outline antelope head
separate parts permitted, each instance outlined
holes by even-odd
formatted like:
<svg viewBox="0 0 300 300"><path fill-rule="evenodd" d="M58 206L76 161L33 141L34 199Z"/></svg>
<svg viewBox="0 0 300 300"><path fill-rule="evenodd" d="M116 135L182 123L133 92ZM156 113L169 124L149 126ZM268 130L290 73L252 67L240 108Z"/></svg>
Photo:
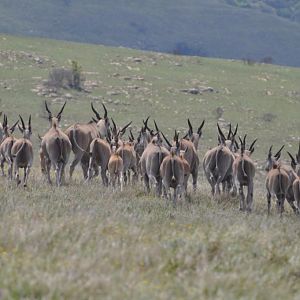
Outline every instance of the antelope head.
<svg viewBox="0 0 300 300"><path fill-rule="evenodd" d="M93 103L91 103L91 108L94 113L96 117L97 118L92 120L96 123L100 137L105 138L103 137L110 136L110 121L108 117L108 114L107 109L103 103L102 104L104 110L104 114L103 119L93 105Z"/></svg>
<svg viewBox="0 0 300 300"><path fill-rule="evenodd" d="M161 135L162 133L158 127L158 126L155 120L154 119L154 123L156 132L152 130L150 132L151 137L151 141L154 145L155 144L159 146L162 146L163 141Z"/></svg>
<svg viewBox="0 0 300 300"><path fill-rule="evenodd" d="M13 126L9 127L8 125L7 116L4 114L2 126L3 128L3 140L6 136L7 137L13 133L19 121L19 119Z"/></svg>
<svg viewBox="0 0 300 300"><path fill-rule="evenodd" d="M166 143L166 148L170 151L172 155L179 155L180 151L180 143L179 138L179 134L175 129L175 132L173 140L173 144L171 144L165 135L161 132L162 135Z"/></svg>
<svg viewBox="0 0 300 300"><path fill-rule="evenodd" d="M49 108L46 101L45 102L45 107L48 114L48 119L50 123L50 126L55 128L58 127L59 124L61 119L61 116L66 104L66 100L64 103L61 109L57 115L55 116L52 115L52 113Z"/></svg>
<svg viewBox="0 0 300 300"><path fill-rule="evenodd" d="M21 121L22 126L21 127L18 123L18 127L20 131L23 135L23 136L25 139L29 139L29 141L32 134L31 121L31 115L29 116L28 125L26 128L25 124L23 119L20 114L19 117Z"/></svg>
<svg viewBox="0 0 300 300"><path fill-rule="evenodd" d="M189 119L188 118L188 123L189 129L187 135L188 136L190 141L193 142L194 145L197 150L198 148L199 141L202 135L202 129L205 123L205 121L204 119L199 127L198 126L197 132L194 132L193 129L192 125Z"/></svg>
<svg viewBox="0 0 300 300"><path fill-rule="evenodd" d="M112 134L111 143L110 143L112 147L115 146L118 148L119 144L119 142L122 137L125 133L127 128L131 125L132 121L127 124L123 127L119 129L117 129L117 127L113 119L111 119L113 124L113 127L111 129Z"/></svg>
<svg viewBox="0 0 300 300"><path fill-rule="evenodd" d="M129 131L130 133L128 137L128 144L134 147L136 143L135 138L133 134L131 128Z"/></svg>
<svg viewBox="0 0 300 300"><path fill-rule="evenodd" d="M247 135L245 135L242 141L241 137L239 137L240 143L240 149L237 143L235 141L235 146L237 150L240 150L240 154L243 156L244 154L250 157L253 153L255 149L254 146L257 140L257 139L254 140L248 149L246 149L246 139Z"/></svg>
<svg viewBox="0 0 300 300"><path fill-rule="evenodd" d="M174 145L171 149L171 153L172 152L172 148L173 148L174 154L178 156L179 156L180 152L180 145L179 138L179 134L175 129L174 139L173 137L174 142L173 146Z"/></svg>
<svg viewBox="0 0 300 300"><path fill-rule="evenodd" d="M231 125L230 123L230 128L227 136L226 138L220 127L218 123L217 122L218 134L218 138L219 144L223 145L227 147L233 152L237 149L235 149L236 146L235 139L237 132L238 128L238 124L237 124L234 132L232 132Z"/></svg>
<svg viewBox="0 0 300 300"><path fill-rule="evenodd" d="M265 171L269 172L271 169L278 165L278 162L280 158L282 149L283 149L285 145L284 144L274 156L272 154L272 148L273 146L270 147L267 158L265 167Z"/></svg>

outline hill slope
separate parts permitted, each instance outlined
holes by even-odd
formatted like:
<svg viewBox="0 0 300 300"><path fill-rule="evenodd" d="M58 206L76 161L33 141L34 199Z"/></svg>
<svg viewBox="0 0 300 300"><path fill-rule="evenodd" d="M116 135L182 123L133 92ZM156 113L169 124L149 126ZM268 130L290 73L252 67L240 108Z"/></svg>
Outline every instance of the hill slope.
<svg viewBox="0 0 300 300"><path fill-rule="evenodd" d="M264 57L272 57L275 63L296 66L300 66L300 57L298 51L300 47L300 24L261 9L243 8L238 1L229 4L222 0L157 1L159 0L142 2L136 0L96 1L83 2L78 0L56 0L47 3L35 0L13 1L0 1L0 32L13 34L28 35L109 45L167 52L175 52L183 54L229 58L248 58L260 60Z"/></svg>
<svg viewBox="0 0 300 300"><path fill-rule="evenodd" d="M41 129L46 127L43 101L47 100L57 108L66 98L68 104L64 119L64 127L75 121L88 121L91 117L90 102L94 101L101 110L101 101L105 102L114 118L121 124L131 120L137 125L141 124L141 120L149 115L158 121L167 133L172 134L174 128L184 130L187 126L186 120L188 116L196 126L205 118L206 123L203 141L205 148L215 145L216 123L220 117L220 122L226 124L230 122L239 123L241 132L247 132L251 138L259 137L257 150L263 160L268 146L274 143L279 146L283 143L296 147L296 139L299 135L300 121L298 117L300 101L300 92L299 87L300 69L268 65L249 65L239 61L219 60L195 57L189 57L143 52L132 50L38 39L17 38L9 36L0 36L1 40L0 49L1 109L7 112L10 117L16 117L16 111L34 114L33 127ZM91 93L78 92L63 89L53 93L43 93L43 80L47 80L49 72L55 67L69 67L71 60L77 60L83 69L87 87ZM201 93L194 95L183 91L196 87ZM171 108L173 114L169 114Z"/></svg>
<svg viewBox="0 0 300 300"><path fill-rule="evenodd" d="M0 109L8 114L9 123L17 119L20 112L25 119L32 113L35 165L31 172L27 189L18 186L0 177L0 292L3 299L218 299L260 299L275 298L296 299L300 289L299 272L300 265L299 252L299 216L295 216L287 204L283 218L279 218L272 203L272 214L267 218L264 182L264 174L261 170L270 143L277 149L283 142L292 152L296 151L299 135L300 69L266 65L248 65L241 62L193 57L185 57L115 48L31 38L22 38L0 35ZM127 186L122 193L102 186L97 177L89 184L83 181L78 169L73 181L58 189L44 183L38 164L38 145L37 133L43 134L48 128L44 105L46 99L55 114L66 99L67 104L61 120L63 129L74 122L87 121L91 119L90 101L102 112L101 102L105 102L110 115L121 125L133 120L135 130L141 125L141 119L150 114L170 137L176 128L182 133L186 131L186 118L190 118L195 127L205 118L206 122L200 148L200 158L206 149L216 144L216 121L225 127L229 121L239 122L239 134L248 133L249 139L260 138L253 156L258 163L254 194L254 212L248 215L238 212L238 199L214 201L209 197L210 190L202 175L199 179L199 190L175 207L152 195L145 195L142 185ZM86 80L86 93L63 89L49 92L42 85L52 67L70 66L69 60L76 60L82 66ZM202 91L199 95L182 92L192 88Z"/></svg>

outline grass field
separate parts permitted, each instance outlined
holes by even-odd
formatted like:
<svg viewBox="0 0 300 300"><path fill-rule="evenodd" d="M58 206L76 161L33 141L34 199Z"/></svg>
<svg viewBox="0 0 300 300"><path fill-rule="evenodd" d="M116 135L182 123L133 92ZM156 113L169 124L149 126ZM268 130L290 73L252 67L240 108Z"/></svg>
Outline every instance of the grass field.
<svg viewBox="0 0 300 300"><path fill-rule="evenodd" d="M237 199L214 201L210 198L209 189L201 174L199 180L199 190L175 208L161 199L144 195L143 186L127 187L122 194L102 187L97 178L89 185L83 183L78 168L74 181L59 189L47 186L40 175L37 156L37 133L43 134L47 128L43 105L46 98L54 112L58 110L64 99L68 98L62 124L63 128L76 121L88 121L92 115L89 107L91 100L101 109L101 101L106 103L110 114L120 125L132 119L138 128L142 119L149 115L156 119L162 129L171 136L174 128L185 131L188 116L195 125L206 119L203 138L199 153L201 158L206 150L216 144L216 116L214 112L220 106L224 111L220 123L239 122L241 134L248 133L250 139L258 137L259 141L254 156L260 170L270 143L276 148L285 143L288 149L295 153L299 137L300 69L266 65L246 65L239 61L212 60L196 57L183 57L134 51L125 49L67 43L48 40L18 38L1 35L0 40L0 87L1 109L7 113L12 122L20 113L27 118L30 112L33 116L33 123L35 150L35 166L29 178L29 186L25 191L0 177L0 299L158 299L265 299L276 298L297 299L300 285L299 233L300 221L287 206L282 220L277 216L273 204L272 215L267 218L263 171L258 170L255 185L255 208L251 215L239 213ZM82 65L87 81L95 83L90 93L81 93L63 89L53 97L37 96L37 87L45 79L53 66L69 65L68 60L75 59ZM181 89L211 87L214 91L196 95L182 93ZM273 120L266 121L265 114L273 114Z"/></svg>

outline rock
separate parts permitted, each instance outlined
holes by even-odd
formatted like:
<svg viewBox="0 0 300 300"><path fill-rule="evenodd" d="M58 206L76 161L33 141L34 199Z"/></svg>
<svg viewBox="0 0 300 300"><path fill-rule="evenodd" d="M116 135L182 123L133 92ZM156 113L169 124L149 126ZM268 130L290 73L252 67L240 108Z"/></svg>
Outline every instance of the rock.
<svg viewBox="0 0 300 300"><path fill-rule="evenodd" d="M122 94L118 91L107 91L106 95L107 94L109 96L114 96Z"/></svg>
<svg viewBox="0 0 300 300"><path fill-rule="evenodd" d="M214 89L211 87L200 87L201 92L214 92Z"/></svg>
<svg viewBox="0 0 300 300"><path fill-rule="evenodd" d="M273 94L271 91L267 90L266 93L267 96L272 96Z"/></svg>
<svg viewBox="0 0 300 300"><path fill-rule="evenodd" d="M200 93L199 89L197 88L190 88L188 89L184 89L180 90L181 92L193 94L195 95Z"/></svg>
<svg viewBox="0 0 300 300"><path fill-rule="evenodd" d="M74 97L69 93L67 93L63 96L68 99L72 99Z"/></svg>
<svg viewBox="0 0 300 300"><path fill-rule="evenodd" d="M201 87L197 88L191 88L179 90L182 92L191 94L195 95L197 94L201 94L205 92L214 92L214 89L211 87Z"/></svg>
<svg viewBox="0 0 300 300"><path fill-rule="evenodd" d="M39 64L43 64L43 60L39 57L35 57L34 60L35 62Z"/></svg>
<svg viewBox="0 0 300 300"><path fill-rule="evenodd" d="M133 62L139 63L142 62L142 59L137 57L135 58L133 58Z"/></svg>
<svg viewBox="0 0 300 300"><path fill-rule="evenodd" d="M56 93L49 93L48 95L49 97L54 98L58 96Z"/></svg>
<svg viewBox="0 0 300 300"><path fill-rule="evenodd" d="M265 113L262 118L265 122L269 122L273 121L276 117L277 116L271 113Z"/></svg>

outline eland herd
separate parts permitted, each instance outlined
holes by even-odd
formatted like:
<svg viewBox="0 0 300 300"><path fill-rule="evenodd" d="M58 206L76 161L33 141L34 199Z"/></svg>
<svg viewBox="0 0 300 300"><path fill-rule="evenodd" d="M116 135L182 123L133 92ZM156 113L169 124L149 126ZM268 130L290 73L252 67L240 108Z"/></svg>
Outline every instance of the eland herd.
<svg viewBox="0 0 300 300"><path fill-rule="evenodd" d="M204 120L195 132L191 123L188 118L188 131L181 139L176 129L172 143L167 138L154 120L154 129L149 128L148 122L149 117L144 121L136 139L130 128L131 122L122 127L118 127L112 118L108 118L108 111L103 103L104 116L102 118L91 102L91 109L95 115L89 123L75 123L64 131L59 126L66 101L55 117L45 101L45 106L50 124L50 128L43 136L39 136L40 144L39 154L41 171L45 176L48 183L52 185L51 176L51 167L54 167L56 185L61 186L65 181L65 170L72 150L74 157L69 169L69 178L71 179L76 165L80 162L84 179L87 183L93 178L99 175L100 170L103 185L123 189L123 185L136 182L140 179L144 182L145 191L149 194L151 187L155 189L156 196L172 200L175 205L178 198L184 198L187 194L188 181L191 174L192 179L193 191L197 190L198 173L200 162L197 150L205 122ZM203 170L211 189L213 197L217 199L221 196L235 196L239 193L241 211L251 212L253 205L254 179L256 167L251 157L254 151L255 139L247 149L246 136L242 137L237 135L238 125L233 129L230 124L227 136L217 123L218 141L217 145L206 152L203 159ZM33 146L31 140L32 131L30 115L26 126L21 114L18 121L10 127L8 123L7 116L3 113L3 121L0 125L0 159L2 176L5 176L4 164L8 164L7 175L9 180L15 179L18 185L21 183L19 172L20 167L24 169L23 187L26 187L33 160ZM282 216L285 198L295 213L299 215L300 197L300 143L298 151L295 157L290 153L291 164L287 165L280 161L281 152L284 146L273 155L271 146L269 150L265 168L268 210L270 214L271 200L272 196L276 198L277 212ZM19 139L14 137L14 132L17 126L24 137ZM127 140L124 136L128 128L130 133ZM244 187L247 187L247 195L244 194ZM172 197L171 188L175 191Z"/></svg>

